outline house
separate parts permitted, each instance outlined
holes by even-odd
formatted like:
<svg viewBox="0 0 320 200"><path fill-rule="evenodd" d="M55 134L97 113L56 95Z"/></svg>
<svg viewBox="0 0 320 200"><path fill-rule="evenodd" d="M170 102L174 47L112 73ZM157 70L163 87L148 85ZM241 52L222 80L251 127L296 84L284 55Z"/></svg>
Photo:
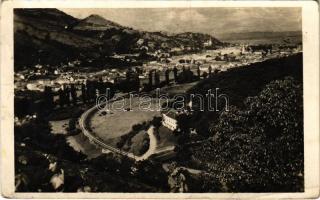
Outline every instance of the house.
<svg viewBox="0 0 320 200"><path fill-rule="evenodd" d="M204 65L200 65L199 68L201 72L205 72L209 73L209 68L211 65L212 70L217 67L213 66L215 65L207 64L202 64Z"/></svg>
<svg viewBox="0 0 320 200"><path fill-rule="evenodd" d="M211 37L209 40L203 43L204 48L205 47L209 47L212 46L212 42Z"/></svg>
<svg viewBox="0 0 320 200"><path fill-rule="evenodd" d="M261 51L254 51L254 55L263 55L263 52Z"/></svg>
<svg viewBox="0 0 320 200"><path fill-rule="evenodd" d="M59 75L61 72L61 70L57 69L55 69L54 72L55 75Z"/></svg>
<svg viewBox="0 0 320 200"><path fill-rule="evenodd" d="M170 56L170 54L168 53L162 53L158 56L160 56L160 58L169 58Z"/></svg>
<svg viewBox="0 0 320 200"><path fill-rule="evenodd" d="M149 48L148 47L143 45L143 46L140 47L140 50L142 50L146 52L148 52Z"/></svg>
<svg viewBox="0 0 320 200"><path fill-rule="evenodd" d="M140 38L136 43L138 43L136 44L140 46L144 43L144 39Z"/></svg>
<svg viewBox="0 0 320 200"><path fill-rule="evenodd" d="M174 48L171 48L170 52L179 52L183 51L183 48L176 47L172 47Z"/></svg>
<svg viewBox="0 0 320 200"><path fill-rule="evenodd" d="M173 131L177 129L178 125L177 119L178 113L174 110L172 109L166 112L162 113L162 125L168 128Z"/></svg>
<svg viewBox="0 0 320 200"><path fill-rule="evenodd" d="M191 51L192 49L192 47L191 46L187 46L184 48L188 51Z"/></svg>
<svg viewBox="0 0 320 200"><path fill-rule="evenodd" d="M165 49L169 47L168 43L163 43L160 45L162 46L160 47Z"/></svg>
<svg viewBox="0 0 320 200"><path fill-rule="evenodd" d="M153 42L149 41L147 44L148 47L152 49L154 49L156 45L155 42Z"/></svg>

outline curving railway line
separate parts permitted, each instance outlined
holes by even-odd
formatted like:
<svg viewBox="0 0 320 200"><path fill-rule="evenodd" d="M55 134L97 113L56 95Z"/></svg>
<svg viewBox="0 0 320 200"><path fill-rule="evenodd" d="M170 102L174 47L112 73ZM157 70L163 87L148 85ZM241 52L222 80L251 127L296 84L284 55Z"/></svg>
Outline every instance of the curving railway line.
<svg viewBox="0 0 320 200"><path fill-rule="evenodd" d="M149 128L147 132L150 140L150 143L148 151L141 156L136 156L132 153L123 151L117 148L111 146L107 144L102 140L94 135L90 129L89 124L89 119L92 114L97 111L98 107L94 106L82 114L79 120L79 124L82 131L85 136L89 139L90 143L91 143L100 147L101 149L108 150L114 153L125 156L136 161L139 161L147 159L153 154L156 148L156 144L157 142L154 133L154 127L152 126Z"/></svg>

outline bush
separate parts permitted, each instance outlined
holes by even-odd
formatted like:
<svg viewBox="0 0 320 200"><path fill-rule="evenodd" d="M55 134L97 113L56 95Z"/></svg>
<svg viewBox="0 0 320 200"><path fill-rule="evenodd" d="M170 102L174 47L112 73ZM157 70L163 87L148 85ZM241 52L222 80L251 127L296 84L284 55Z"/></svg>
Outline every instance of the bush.
<svg viewBox="0 0 320 200"><path fill-rule="evenodd" d="M69 121L67 130L70 131L72 131L76 129L76 124L78 119L76 118L71 118Z"/></svg>
<svg viewBox="0 0 320 200"><path fill-rule="evenodd" d="M147 139L144 139L143 142L141 149L139 150L139 154L142 155L148 150L150 145L150 141L148 137Z"/></svg>
<svg viewBox="0 0 320 200"><path fill-rule="evenodd" d="M168 191L168 178L167 180L168 175L164 170L161 163L154 163L148 160L144 160L146 161L140 161L136 163L137 173L136 172L136 177L146 183L156 187L164 191Z"/></svg>
<svg viewBox="0 0 320 200"><path fill-rule="evenodd" d="M140 124L136 124L132 126L132 130L127 134L121 136L119 141L118 141L116 145L117 145L117 148L123 148L123 146L127 143L129 145L131 145L131 139L142 130L146 130L149 125L148 123L144 122Z"/></svg>

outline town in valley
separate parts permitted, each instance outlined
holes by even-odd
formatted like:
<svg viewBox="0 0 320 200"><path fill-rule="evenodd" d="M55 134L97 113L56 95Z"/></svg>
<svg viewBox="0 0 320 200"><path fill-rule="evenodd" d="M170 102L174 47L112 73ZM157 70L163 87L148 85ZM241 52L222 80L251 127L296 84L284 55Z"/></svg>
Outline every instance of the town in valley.
<svg viewBox="0 0 320 200"><path fill-rule="evenodd" d="M302 60L302 33L299 29L284 31L257 31L233 33L229 35L197 32L148 31L122 25L97 14L93 14L80 18L58 9L14 9L14 123L15 145L15 186L17 192L189 192L194 193L217 192L300 192L304 190L303 147ZM222 95L213 112L207 109L209 103L189 96L206 95L208 91L219 91ZM147 96L151 107L159 106L164 109L141 110L142 98ZM96 102L109 91L104 104L112 103L114 107L100 109ZM279 8L280 12L300 13L294 8ZM160 99L157 90L168 99Z"/></svg>

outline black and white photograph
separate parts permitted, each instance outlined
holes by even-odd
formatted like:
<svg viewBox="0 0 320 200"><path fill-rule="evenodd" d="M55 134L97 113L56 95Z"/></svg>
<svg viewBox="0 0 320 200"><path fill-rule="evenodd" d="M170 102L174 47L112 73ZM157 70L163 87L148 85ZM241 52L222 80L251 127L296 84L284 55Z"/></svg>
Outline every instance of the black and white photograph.
<svg viewBox="0 0 320 200"><path fill-rule="evenodd" d="M20 7L12 9L13 59L13 103L13 153L14 193L188 193L192 194L247 193L304 193L306 189L306 133L305 120L306 114L304 106L310 97L305 95L305 50L302 13L303 7L268 6L264 7L225 6L179 7L96 7L91 7Z"/></svg>

